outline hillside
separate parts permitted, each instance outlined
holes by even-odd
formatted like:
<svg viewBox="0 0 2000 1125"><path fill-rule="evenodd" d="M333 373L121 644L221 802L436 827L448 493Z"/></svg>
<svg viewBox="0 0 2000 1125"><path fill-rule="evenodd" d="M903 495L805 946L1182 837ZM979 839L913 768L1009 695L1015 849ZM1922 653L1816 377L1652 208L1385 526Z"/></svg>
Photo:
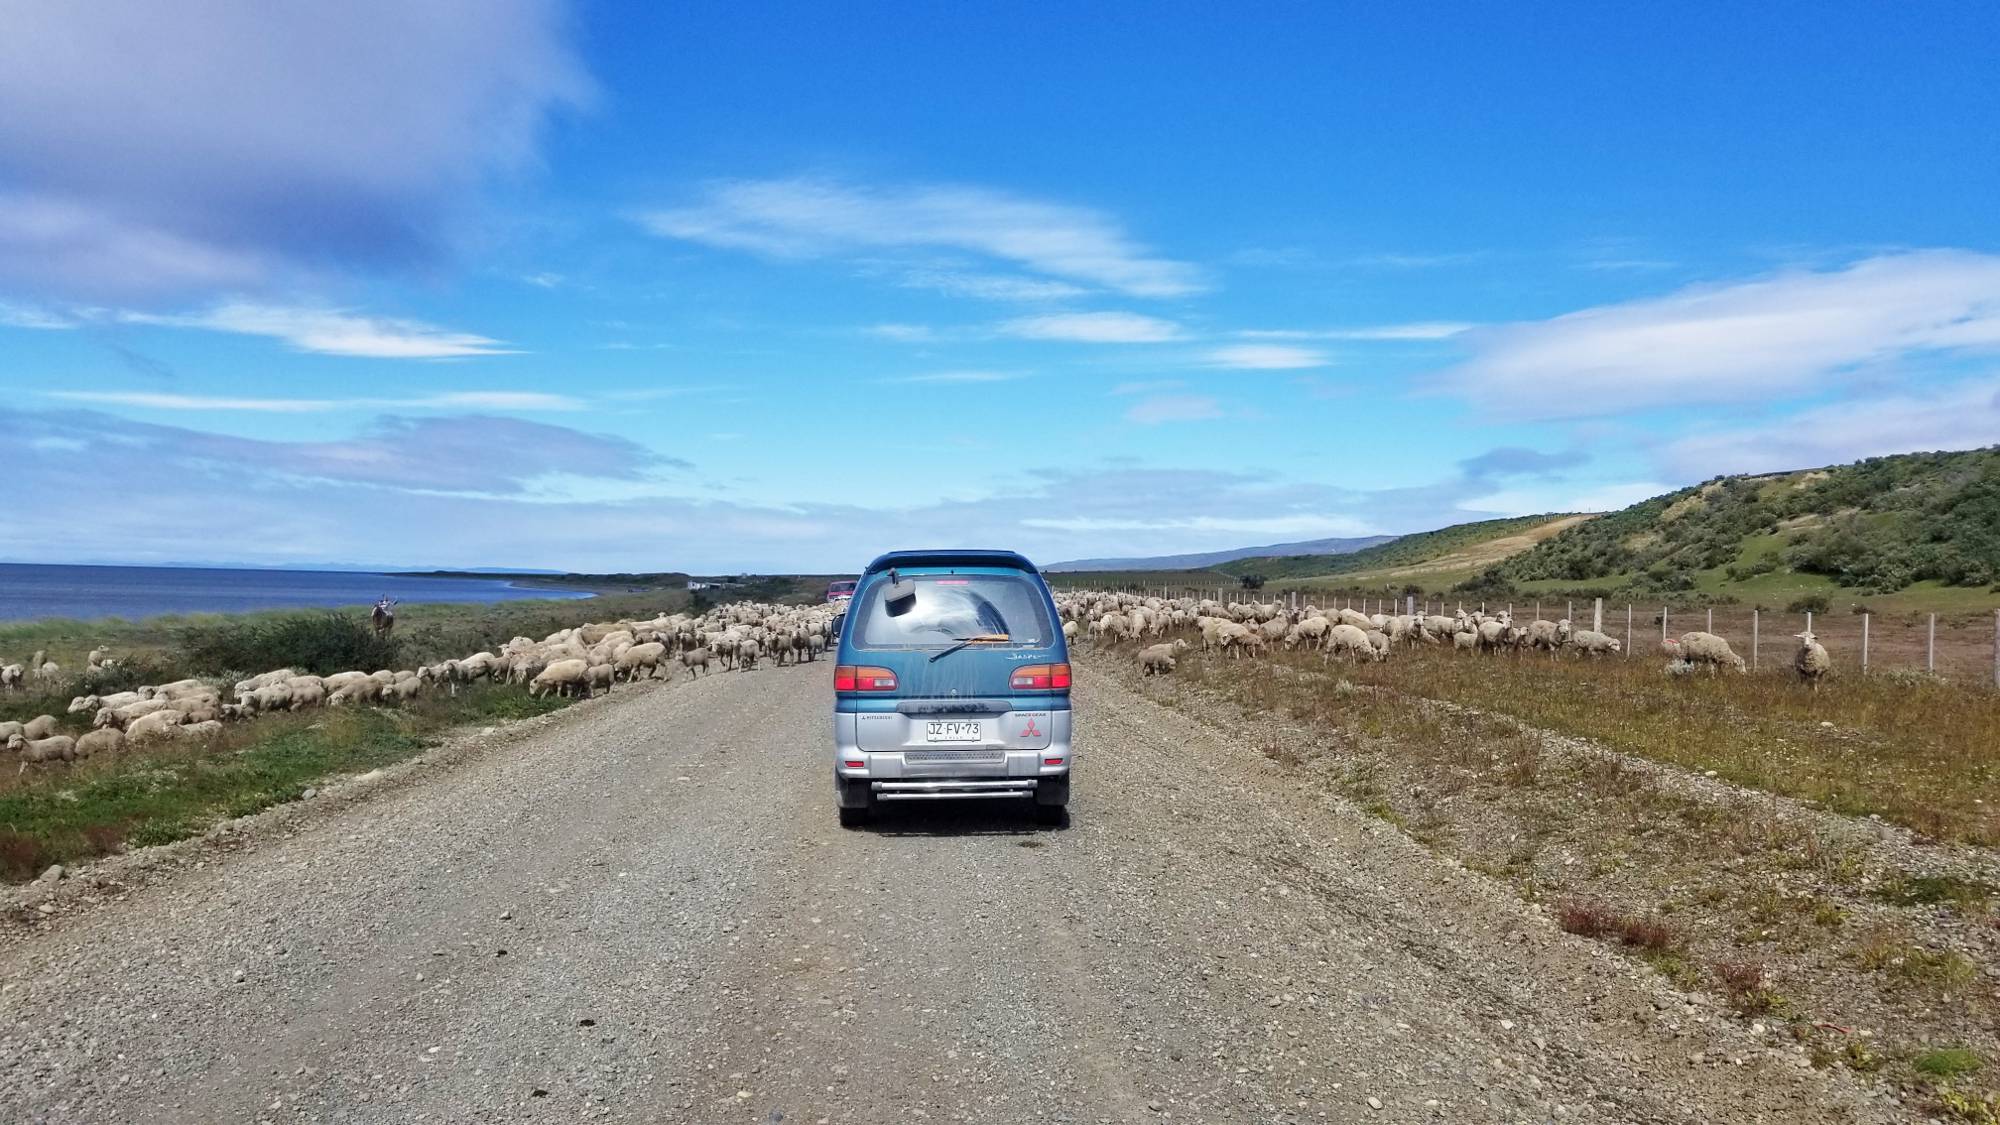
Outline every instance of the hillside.
<svg viewBox="0 0 2000 1125"><path fill-rule="evenodd" d="M2000 446L1964 452L1907 454L1784 473L1720 477L1586 522L1487 569L1478 580L1484 585L1573 584L1637 591L1701 590L1749 595L1772 592L1847 590L1867 595L1895 593L1920 582L1975 591L2000 580Z"/></svg>
<svg viewBox="0 0 2000 1125"><path fill-rule="evenodd" d="M1440 575L1454 582L1592 517L1584 514L1546 514L1466 523L1409 535L1344 555L1308 554L1274 558L1238 560L1216 568L1233 575L1260 574L1268 580L1338 578L1345 583L1359 580L1438 585Z"/></svg>
<svg viewBox="0 0 2000 1125"><path fill-rule="evenodd" d="M1136 572L1198 570L1241 559L1296 555L1340 555L1387 543L1396 537L1381 535L1351 538L1334 538L1246 547L1211 552L1147 557L1095 558L1056 563L1043 568L1045 572L1100 572L1107 571Z"/></svg>

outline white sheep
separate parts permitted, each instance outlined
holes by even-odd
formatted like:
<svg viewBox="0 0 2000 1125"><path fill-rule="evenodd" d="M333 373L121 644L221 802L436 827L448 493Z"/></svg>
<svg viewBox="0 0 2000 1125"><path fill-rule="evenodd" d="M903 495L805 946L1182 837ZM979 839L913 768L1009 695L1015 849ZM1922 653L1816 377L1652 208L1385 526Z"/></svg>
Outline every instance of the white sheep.
<svg viewBox="0 0 2000 1125"><path fill-rule="evenodd" d="M1830 674L1832 666L1830 657L1826 649L1817 641L1816 636L1810 629L1795 635L1801 643L1794 656L1794 668L1800 677L1811 684L1816 693L1822 680Z"/></svg>
<svg viewBox="0 0 2000 1125"><path fill-rule="evenodd" d="M0 666L0 688L12 691L21 691L25 673L25 669L22 664L14 663Z"/></svg>
<svg viewBox="0 0 2000 1125"><path fill-rule="evenodd" d="M1595 630L1582 630L1573 634L1570 639L1571 647L1581 656L1596 656L1608 653L1620 653L1623 644L1619 639Z"/></svg>
<svg viewBox="0 0 2000 1125"><path fill-rule="evenodd" d="M58 735L36 740L30 740L17 733L8 738L6 748L20 757L22 770L27 764L74 760L75 754L75 740L68 736Z"/></svg>
<svg viewBox="0 0 2000 1125"><path fill-rule="evenodd" d="M1692 665L1706 665L1712 675L1719 666L1726 664L1733 666L1740 674L1747 671L1746 662L1732 651L1724 638L1704 631L1694 631L1682 635L1676 642L1671 640L1662 645L1669 655Z"/></svg>
<svg viewBox="0 0 2000 1125"><path fill-rule="evenodd" d="M693 675L697 676L702 672L707 670L710 662L710 654L708 649L699 647L684 651L680 655L679 660ZM781 646L776 650L780 654L779 663L783 662L782 654L787 650Z"/></svg>
<svg viewBox="0 0 2000 1125"><path fill-rule="evenodd" d="M1176 666L1176 655L1187 647L1185 641L1177 640L1173 642L1153 645L1141 651L1138 658L1145 675L1162 674L1172 672Z"/></svg>
<svg viewBox="0 0 2000 1125"><path fill-rule="evenodd" d="M1371 659L1379 658L1377 652L1367 635L1367 631L1347 621L1342 621L1328 630L1322 653L1324 659L1343 652L1351 658L1366 656Z"/></svg>
<svg viewBox="0 0 2000 1125"><path fill-rule="evenodd" d="M113 752L123 748L126 736L123 731L113 728L105 728L91 731L77 738L74 746L77 758L86 758L94 754Z"/></svg>
<svg viewBox="0 0 2000 1125"><path fill-rule="evenodd" d="M171 709L161 709L139 716L125 724L124 732L127 742L135 744L173 735L183 722L183 712Z"/></svg>
<svg viewBox="0 0 2000 1125"><path fill-rule="evenodd" d="M549 664L529 682L529 694L536 697L552 691L565 696L573 693L588 697L590 690L588 679L589 665L585 660L579 658L561 660ZM707 657L704 651L704 664Z"/></svg>
<svg viewBox="0 0 2000 1125"><path fill-rule="evenodd" d="M643 669L648 679L660 674L666 646L658 642L649 642L630 646L617 656L613 666L616 672L628 681L636 679ZM739 646L739 658L747 658L748 662L754 664L759 650L755 640L747 640Z"/></svg>

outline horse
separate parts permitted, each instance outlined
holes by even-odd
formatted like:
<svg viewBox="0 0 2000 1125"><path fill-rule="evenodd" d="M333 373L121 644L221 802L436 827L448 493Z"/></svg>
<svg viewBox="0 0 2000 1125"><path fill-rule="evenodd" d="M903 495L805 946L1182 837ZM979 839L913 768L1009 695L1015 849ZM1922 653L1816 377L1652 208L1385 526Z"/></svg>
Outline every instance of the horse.
<svg viewBox="0 0 2000 1125"><path fill-rule="evenodd" d="M396 600L385 597L375 603L371 615L371 623L376 639L386 638L393 629L395 622L394 606L398 604Z"/></svg>

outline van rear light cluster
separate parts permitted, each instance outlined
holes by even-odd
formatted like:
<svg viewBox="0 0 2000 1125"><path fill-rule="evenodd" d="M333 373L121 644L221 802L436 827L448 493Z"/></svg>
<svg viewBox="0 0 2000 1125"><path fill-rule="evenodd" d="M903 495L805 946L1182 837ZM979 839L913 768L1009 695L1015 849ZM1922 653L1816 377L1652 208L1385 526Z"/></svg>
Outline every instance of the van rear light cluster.
<svg viewBox="0 0 2000 1125"><path fill-rule="evenodd" d="M1071 686L1071 667L1066 663L1026 666L1013 670L1010 685L1013 690L1068 690Z"/></svg>
<svg viewBox="0 0 2000 1125"><path fill-rule="evenodd" d="M897 689L897 679L895 673L887 668L871 666L836 666L835 671L835 691L840 692L891 692Z"/></svg>

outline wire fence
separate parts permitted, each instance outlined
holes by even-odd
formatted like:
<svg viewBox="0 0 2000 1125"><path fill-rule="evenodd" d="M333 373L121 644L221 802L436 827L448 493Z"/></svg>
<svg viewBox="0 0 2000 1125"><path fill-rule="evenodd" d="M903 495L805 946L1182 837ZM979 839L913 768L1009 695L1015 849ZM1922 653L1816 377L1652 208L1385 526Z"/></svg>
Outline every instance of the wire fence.
<svg viewBox="0 0 2000 1125"><path fill-rule="evenodd" d="M1453 615L1459 611L1509 612L1516 621L1569 619L1574 629L1593 628L1621 641L1623 658L1662 654L1661 641L1698 630L1722 635L1753 670L1788 670L1798 647L1796 634L1809 630L1827 651L1837 674L1920 672L1956 680L1986 682L2000 689L2000 611L1874 613L1782 612L1735 604L1707 606L1627 603L1606 604L1602 598L1494 601L1349 590L1295 588L1266 595L1241 588L1181 586L1103 586L1067 581L1057 587L1067 592L1113 592L1145 597L1211 599L1223 605L1276 602L1293 612L1309 604L1322 609L1350 608L1363 613Z"/></svg>

